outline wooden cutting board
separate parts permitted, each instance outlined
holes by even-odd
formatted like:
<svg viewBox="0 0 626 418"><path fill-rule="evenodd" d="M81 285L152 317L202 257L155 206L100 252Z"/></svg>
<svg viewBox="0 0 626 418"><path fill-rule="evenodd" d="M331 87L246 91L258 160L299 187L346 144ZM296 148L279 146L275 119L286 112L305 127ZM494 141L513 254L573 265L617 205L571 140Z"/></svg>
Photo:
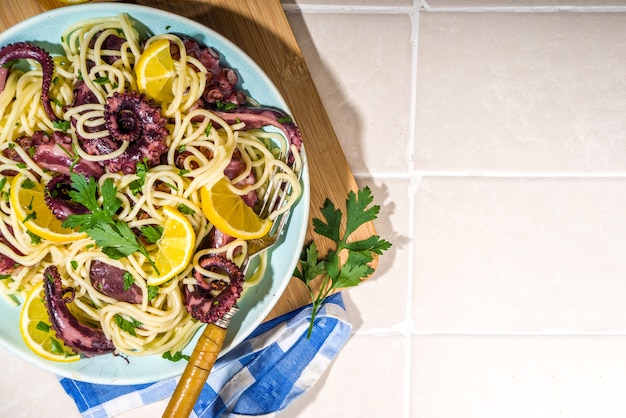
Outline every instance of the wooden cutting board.
<svg viewBox="0 0 626 418"><path fill-rule="evenodd" d="M190 18L211 28L231 40L257 62L275 84L287 102L300 129L304 140L310 171L311 199L311 209L307 242L313 239L311 218L321 216L319 209L326 198L330 198L338 207L343 207L348 191L357 189L356 183L312 79L303 56L287 20L279 0L139 0L130 2L162 9ZM5 29L27 18L59 5L55 0L4 0L0 10L0 31ZM307 289L298 279L292 278L285 292L267 319L270 319L310 303L310 296ZM375 228L371 222L360 228L355 234L355 239L362 239L375 234ZM322 254L328 250L328 243L316 237L316 242Z"/></svg>

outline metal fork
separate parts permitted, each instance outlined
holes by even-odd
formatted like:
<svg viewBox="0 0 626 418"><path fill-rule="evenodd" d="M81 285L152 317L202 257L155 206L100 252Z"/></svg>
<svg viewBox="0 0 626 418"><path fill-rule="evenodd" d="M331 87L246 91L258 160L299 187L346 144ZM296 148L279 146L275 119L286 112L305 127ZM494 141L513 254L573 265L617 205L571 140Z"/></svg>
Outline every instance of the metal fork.
<svg viewBox="0 0 626 418"><path fill-rule="evenodd" d="M215 362L224 342L229 324L234 316L240 310L235 303L225 315L213 323L207 324L192 353L185 369L162 417L185 417L189 416ZM284 206L291 195L291 189L286 183L277 179L274 172L256 210L260 217L264 219ZM268 250L275 245L284 227L291 211L287 210L276 217L268 234L260 238L248 241L248 251L243 266L244 274L249 269L251 259ZM289 151L280 155L280 159L287 163ZM302 171L297 173L299 179Z"/></svg>

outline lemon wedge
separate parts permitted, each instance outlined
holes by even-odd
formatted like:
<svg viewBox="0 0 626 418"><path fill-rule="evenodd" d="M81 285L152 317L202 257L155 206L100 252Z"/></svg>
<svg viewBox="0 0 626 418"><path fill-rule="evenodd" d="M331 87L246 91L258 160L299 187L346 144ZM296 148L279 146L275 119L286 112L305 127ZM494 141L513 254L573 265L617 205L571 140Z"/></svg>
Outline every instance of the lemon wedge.
<svg viewBox="0 0 626 418"><path fill-rule="evenodd" d="M43 284L41 283L29 292L21 310L19 323L21 336L29 349L39 356L48 360L60 362L73 362L80 360L80 355L76 354L61 341L56 338L55 331L52 329L47 310L43 300Z"/></svg>
<svg viewBox="0 0 626 418"><path fill-rule="evenodd" d="M139 91L144 94L149 98L161 103L165 102L172 98L172 81L175 74L174 62L170 52L170 42L166 39L160 39L150 44L143 52L139 58L134 68Z"/></svg>
<svg viewBox="0 0 626 418"><path fill-rule="evenodd" d="M148 285L155 286L162 284L169 280L181 272L188 266L194 251L196 237L192 226L183 214L177 210L171 207L165 206L163 209L166 219L162 235L156 244L158 249L154 262L158 273L155 271L147 280Z"/></svg>
<svg viewBox="0 0 626 418"><path fill-rule="evenodd" d="M268 220L261 219L243 200L240 196L232 191L227 180L223 178L216 183L211 188L205 187L201 189L201 204L203 212L209 221L217 228L224 233L234 237L246 240L260 238L267 234L271 228L272 222Z"/></svg>
<svg viewBox="0 0 626 418"><path fill-rule="evenodd" d="M19 172L14 178L11 184L10 193L10 202L13 209L19 220L27 230L39 237L55 243L69 242L83 238L88 236L84 233L77 232L72 229L62 227L62 221L56 218L45 203L45 191L44 187L41 183L33 181L23 174Z"/></svg>

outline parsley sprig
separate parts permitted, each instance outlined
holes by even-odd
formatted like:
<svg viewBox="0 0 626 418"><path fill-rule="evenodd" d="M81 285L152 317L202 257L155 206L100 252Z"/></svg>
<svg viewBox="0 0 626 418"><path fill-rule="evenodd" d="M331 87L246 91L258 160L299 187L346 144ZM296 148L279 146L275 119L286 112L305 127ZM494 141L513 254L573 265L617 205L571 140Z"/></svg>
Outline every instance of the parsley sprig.
<svg viewBox="0 0 626 418"><path fill-rule="evenodd" d="M106 255L113 259L119 259L137 252L145 256L157 274L158 270L145 247L126 223L114 217L123 202L116 196L117 190L111 179L106 179L99 189L103 204L98 203L98 183L92 178L88 178L76 173L70 173L72 190L69 191L69 195L72 200L85 206L92 213L84 214L72 214L63 222L62 226L68 228L77 228L81 232L86 232L102 250Z"/></svg>
<svg viewBox="0 0 626 418"><path fill-rule="evenodd" d="M351 235L362 225L377 218L380 209L379 205L371 205L373 198L368 186L356 192L350 191L346 200L346 219L345 232L341 233L343 214L330 200L326 199L321 210L324 219L313 218L314 232L333 241L336 247L328 252L325 258L320 258L316 243L312 241L303 248L299 263L295 270L294 275L305 283L311 295L312 301L312 315L307 337L310 337L316 316L323 303L324 299L334 290L356 286L365 278L372 274L374 270L370 265L374 258L374 254L381 255L383 251L391 247L391 243L374 234L366 239L350 242ZM322 283L317 294L313 291L312 282L321 277Z"/></svg>

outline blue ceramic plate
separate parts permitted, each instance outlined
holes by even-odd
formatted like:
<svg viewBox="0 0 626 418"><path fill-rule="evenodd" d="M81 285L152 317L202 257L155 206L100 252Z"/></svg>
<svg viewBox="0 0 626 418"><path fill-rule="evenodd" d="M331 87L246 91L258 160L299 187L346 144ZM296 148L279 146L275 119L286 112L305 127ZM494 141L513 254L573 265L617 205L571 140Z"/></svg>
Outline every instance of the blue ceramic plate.
<svg viewBox="0 0 626 418"><path fill-rule="evenodd" d="M93 17L114 16L124 12L140 23L152 34L171 32L188 35L217 50L228 65L239 73L243 89L261 104L279 108L288 112L287 105L271 81L255 63L235 45L217 33L198 23L171 13L147 7L118 3L96 3L55 9L24 21L0 34L0 45L21 41L38 43L53 53L61 51L59 43L62 31L71 24ZM62 376L89 382L105 384L132 384L152 382L181 374L186 362L174 363L156 356L140 357L130 357L128 362L122 358L109 355L67 363L52 362L34 355L21 340L18 323L20 308L10 306L0 299L0 344L17 355L43 368ZM305 193L292 211L288 226L281 241L270 254L270 265L266 275L258 285L248 290L237 304L241 309L231 323L222 352L224 354L248 336L269 313L280 297L289 281L300 254L308 222L309 194L308 170L305 164L302 179ZM184 351L189 354L195 345L195 338Z"/></svg>

